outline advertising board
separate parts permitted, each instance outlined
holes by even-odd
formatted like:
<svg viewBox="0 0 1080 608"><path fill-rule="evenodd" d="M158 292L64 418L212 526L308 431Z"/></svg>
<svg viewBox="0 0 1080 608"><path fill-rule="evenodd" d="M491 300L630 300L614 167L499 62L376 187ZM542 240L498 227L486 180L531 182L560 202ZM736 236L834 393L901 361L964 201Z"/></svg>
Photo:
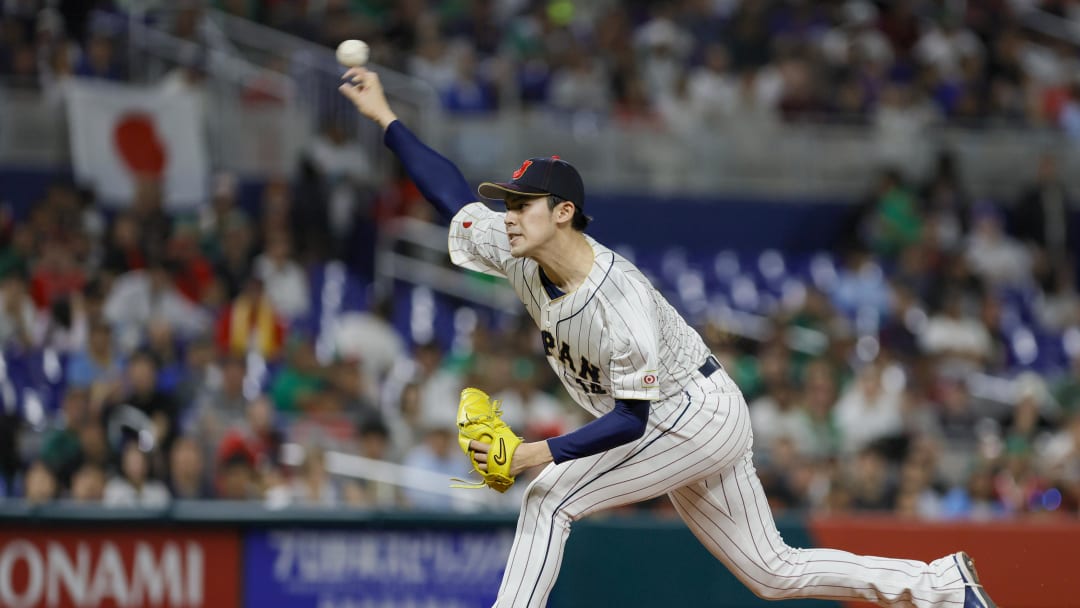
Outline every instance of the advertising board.
<svg viewBox="0 0 1080 608"><path fill-rule="evenodd" d="M495 598L512 541L512 530L333 530L271 529L252 532L245 536L244 556L245 607L254 608L471 608L491 605Z"/></svg>
<svg viewBox="0 0 1080 608"><path fill-rule="evenodd" d="M0 530L0 605L9 608L235 608L239 606L239 537L235 531L141 526L121 527L113 525L104 527L57 528L31 527L21 532L8 527Z"/></svg>

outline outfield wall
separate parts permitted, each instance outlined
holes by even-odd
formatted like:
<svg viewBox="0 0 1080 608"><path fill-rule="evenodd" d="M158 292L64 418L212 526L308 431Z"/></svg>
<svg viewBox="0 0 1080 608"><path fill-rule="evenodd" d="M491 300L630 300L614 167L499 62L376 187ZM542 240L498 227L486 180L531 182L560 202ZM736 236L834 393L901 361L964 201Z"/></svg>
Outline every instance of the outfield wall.
<svg viewBox="0 0 1080 608"><path fill-rule="evenodd" d="M494 598L513 535L513 518L382 514L344 511L276 511L225 503L182 503L161 511L123 511L55 505L34 509L0 503L0 605L15 608L159 607L164 608L459 608L489 606ZM1080 521L1068 520L982 524L919 523L877 518L815 519L782 518L778 523L785 540L792 545L837 547L865 553L929 560L961 547L971 552L996 601L1010 608L1064 608L1076 606L1074 565L1080 562ZM589 519L575 524L551 604L553 608L695 606L734 608L777 605L755 597L700 546L679 520L621 516ZM831 601L789 601L783 605L798 608L837 606Z"/></svg>

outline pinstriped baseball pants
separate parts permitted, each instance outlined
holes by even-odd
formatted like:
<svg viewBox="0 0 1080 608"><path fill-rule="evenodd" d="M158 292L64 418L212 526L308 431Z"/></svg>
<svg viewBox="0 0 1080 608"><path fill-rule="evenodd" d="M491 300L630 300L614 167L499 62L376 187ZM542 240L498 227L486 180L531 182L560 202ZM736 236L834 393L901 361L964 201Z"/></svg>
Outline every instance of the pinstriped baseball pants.
<svg viewBox="0 0 1080 608"><path fill-rule="evenodd" d="M804 598L871 601L883 606L910 608L957 608L963 605L965 587L951 556L928 563L916 561L863 556L831 549L799 549L786 546L778 532L752 462L752 434L747 404L738 389L721 373L699 378L687 385L681 398L654 402L649 426L642 439L609 451L545 468L526 490L515 537L495 608L544 607L555 583L572 522L591 513L668 494L680 516L706 548L758 596L769 599Z"/></svg>

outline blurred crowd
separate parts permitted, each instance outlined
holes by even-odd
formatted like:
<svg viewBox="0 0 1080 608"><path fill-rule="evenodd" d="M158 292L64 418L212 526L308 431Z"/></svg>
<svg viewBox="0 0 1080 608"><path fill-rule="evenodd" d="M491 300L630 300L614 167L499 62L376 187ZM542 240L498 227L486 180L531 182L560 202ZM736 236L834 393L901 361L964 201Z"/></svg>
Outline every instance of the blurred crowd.
<svg viewBox="0 0 1080 608"><path fill-rule="evenodd" d="M122 31L94 24L92 10L121 11L138 6L166 24L176 36L213 45L213 36L201 24L203 8L212 7L275 27L331 47L350 37L370 42L373 62L414 75L432 85L448 112L481 115L509 108L550 110L564 118L672 128L733 125L746 120L825 121L911 128L945 122L972 127L1017 126L1058 128L1080 138L1080 76L1076 43L1067 34L1080 18L1080 8L1069 0L984 0L976 3L935 0L686 0L666 2L598 0L443 0L186 0L174 3L113 0L16 0L5 3L0 38L0 77L16 86L43 87L68 74L121 79L127 70ZM1034 28L1026 17L1034 10L1057 26ZM272 69L289 70L275 60Z"/></svg>
<svg viewBox="0 0 1080 608"><path fill-rule="evenodd" d="M482 386L508 403L509 420L531 437L562 433L579 418L552 394L542 359L523 326L511 344L508 335L491 336L482 325L467 336L472 348L449 351L434 340L416 344L391 323L394 304L390 300L362 298L366 305L342 308L326 319L326 292L367 282L327 263L322 249L299 239L303 224L290 212L310 190L270 182L264 186L256 218L237 203L235 178L219 175L212 200L195 214L165 214L157 183L143 181L129 209L105 212L90 193L59 181L20 218L6 208L0 226L0 494L39 502L62 498L101 501L108 505L163 505L171 499L215 498L264 501L273 507L294 504L447 509L454 498L417 489L431 486L423 471L441 474L440 490L469 470L453 434L457 395L467 383ZM327 449L370 459L341 478L330 478ZM381 481L342 482L361 474ZM384 482L389 478L404 482L403 490ZM378 463L410 467L405 472Z"/></svg>
<svg viewBox="0 0 1080 608"><path fill-rule="evenodd" d="M546 363L535 328L526 316L484 316L451 344L414 340L391 299L370 299L368 304L309 321L328 273L325 260L297 243L288 212L311 191L269 182L255 212L237 205L235 182L222 174L209 202L194 215L167 215L154 184L143 184L129 210L105 213L90 194L58 181L21 221L8 214L0 228L0 339L4 364L0 466L3 495L39 503L64 499L119 505L163 505L186 498L253 500L271 506L298 505L437 510L514 509L528 476L509 494L439 491L469 468L454 439L456 394L465 386L481 386L502 401L508 422L531 440L554 436L583 424L584 412L570 402ZM774 507L832 513L871 510L929 519L1040 516L1080 513L1080 299L1075 288L1074 233L1067 220L1068 196L1057 180L1053 157L1043 158L1038 178L1014 205L969 202L946 154L928 184L909 184L889 170L854 211L833 252L835 277L807 282L801 297L786 298L763 318L768 330L751 337L722 318L705 318L698 328L748 398L754 427L756 462ZM1037 367L1017 348L1015 326L1055 338L1066 357ZM385 187L415 200L415 189L406 182ZM661 499L636 507L665 512L671 507ZM1011 293L1025 296L1025 308L1012 308Z"/></svg>
<svg viewBox="0 0 1080 608"><path fill-rule="evenodd" d="M876 186L854 210L834 250L840 260L834 275L811 281L806 293L771 316L769 337L755 342L717 338L713 346L748 398L754 427L756 460L774 506L833 512L875 510L922 518L978 518L1075 513L1080 506L1080 298L1076 286L1077 223L1052 155L1039 160L1038 177L1011 202L974 201L964 192L953 157L945 152L927 183L909 184L896 171L883 170Z"/></svg>
<svg viewBox="0 0 1080 608"><path fill-rule="evenodd" d="M436 1L329 0L324 2L220 1L216 6L332 46L349 37L363 38L373 44L373 61L417 76L436 88L446 110L465 114L488 113L507 108L551 109L559 116L608 120L620 124L662 124L672 128L723 125L767 117L787 121L833 121L866 125L901 120L918 124L948 122L975 127L1000 125L1061 128L1080 137L1080 76L1076 43L1063 34L1080 16L1076 3L1064 0L987 0L966 3L937 0L731 0L631 1L508 0ZM1024 18L1033 9L1062 20L1056 35L1029 27Z"/></svg>
<svg viewBox="0 0 1080 608"><path fill-rule="evenodd" d="M508 423L531 440L562 434L586 421L548 368L535 327L525 316L484 315L453 343L417 338L401 323L403 302L380 296L328 316L324 309L332 259L347 258L350 280L371 280L370 237L381 219L401 214L430 218L413 185L368 173L342 178L365 161L331 124L306 153L296 181L269 180L252 206L241 205L236 177L218 175L211 198L194 213L169 214L162 205L160 184L144 180L123 210L105 210L90 192L59 180L24 214L0 213L0 495L41 503L68 499L119 506L162 506L183 499L248 500L264 504L436 510L515 509L528 475L508 494L441 490L470 469L455 440L453 421L459 389L478 385L502 400ZM726 317L696 319L706 341L747 396L754 425L756 462L774 508L829 513L870 510L928 519L1074 515L1080 513L1080 299L1076 288L1074 204L1051 155L1038 159L1038 178L1014 200L973 201L951 156L944 152L928 180L917 184L888 169L852 212L830 256L840 262L762 315L763 330L741 331ZM1074 105L1076 49L1022 27L1016 16L1035 5L1073 19L1073 3L1061 2L944 2L494 2L223 0L219 7L331 45L348 36L371 41L375 60L431 81L450 112L488 112L507 107L549 108L633 123L691 118L689 125L740 120L743 112L768 112L783 120L904 121L913 116L964 123L1070 127L1080 112ZM89 8L125 8L125 2L16 1L5 3L0 33L0 76L15 86L40 87L61 71L122 80L125 70L113 33L92 28ZM176 33L198 37L198 3L177 3ZM336 214L343 196L348 217L365 216L349 230ZM633 508L670 510L662 499Z"/></svg>

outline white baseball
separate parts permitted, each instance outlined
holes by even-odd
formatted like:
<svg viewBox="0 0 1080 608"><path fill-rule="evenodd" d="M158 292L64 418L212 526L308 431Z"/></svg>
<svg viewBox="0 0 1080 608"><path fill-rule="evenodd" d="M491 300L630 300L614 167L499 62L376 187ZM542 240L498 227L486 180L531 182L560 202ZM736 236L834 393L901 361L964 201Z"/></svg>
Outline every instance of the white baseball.
<svg viewBox="0 0 1080 608"><path fill-rule="evenodd" d="M367 44L361 40L349 39L340 43L336 50L336 59L341 65L349 67L355 67L365 65L369 57L369 48Z"/></svg>

